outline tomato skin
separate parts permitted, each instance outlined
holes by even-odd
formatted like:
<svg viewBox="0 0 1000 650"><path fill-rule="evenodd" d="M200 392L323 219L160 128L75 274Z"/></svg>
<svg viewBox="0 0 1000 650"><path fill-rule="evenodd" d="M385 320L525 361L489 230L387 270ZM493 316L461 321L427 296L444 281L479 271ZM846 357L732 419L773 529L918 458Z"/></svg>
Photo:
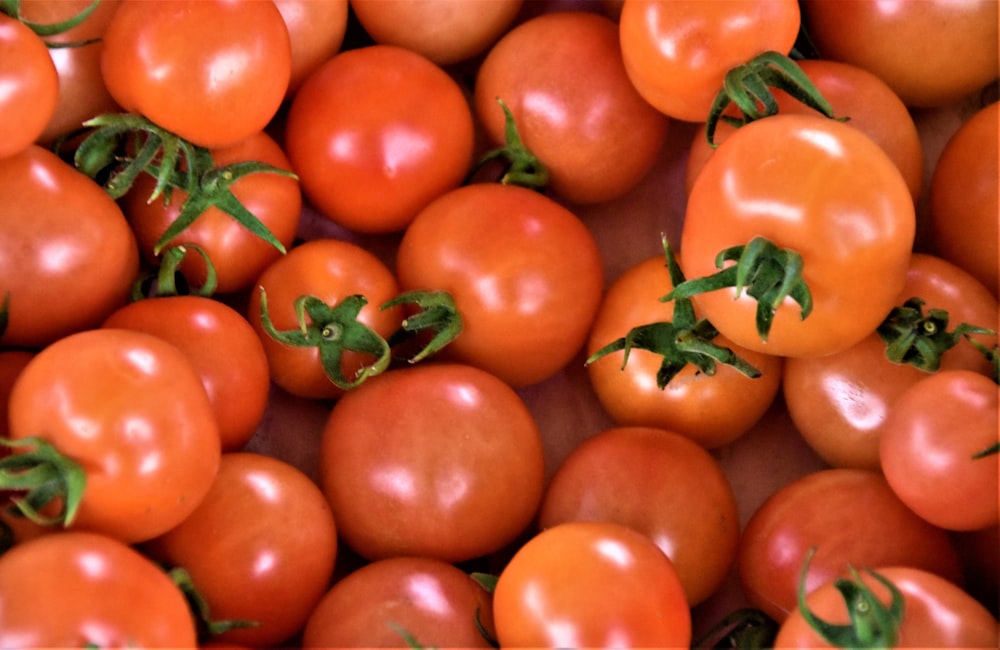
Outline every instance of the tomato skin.
<svg viewBox="0 0 1000 650"><path fill-rule="evenodd" d="M286 93L286 99L290 99L309 75L324 62L340 50L346 33L349 8L349 0L327 0L323 2L316 2L312 0L275 0L275 4L279 10L289 33L291 48L291 66L290 79Z"/></svg>
<svg viewBox="0 0 1000 650"><path fill-rule="evenodd" d="M817 356L848 348L872 332L893 307L906 276L916 229L914 204L900 172L880 147L858 130L836 121L814 115L777 115L750 123L731 135L707 162L691 190L682 231L680 249L688 279L716 273L715 258L724 249L763 236L780 248L799 252L803 261L802 276L812 294L813 310L803 321L797 304L790 299L779 305L767 340L763 342L754 325L757 302L744 292L738 298L732 288L695 295L692 302L728 339L744 347L780 356Z"/></svg>
<svg viewBox="0 0 1000 650"><path fill-rule="evenodd" d="M677 648L688 647L691 640L691 616L680 581L670 560L647 537L623 525L609 522L568 522L546 529L522 545L501 572L494 593L494 618L500 647L644 647Z"/></svg>
<svg viewBox="0 0 1000 650"><path fill-rule="evenodd" d="M418 365L391 370L369 379L340 398L333 408L322 433L320 452L320 483L331 504L341 536L350 547L368 560L412 554L460 563L501 549L529 526L541 500L545 475L543 446L533 417L516 392L497 378L472 366L426 361Z"/></svg>
<svg viewBox="0 0 1000 650"><path fill-rule="evenodd" d="M105 31L101 69L109 93L126 111L138 113L193 144L211 148L231 145L264 129L274 116L285 96L290 77L291 53L289 36L283 18L273 2L230 0L186 0L178 2L151 3L124 0Z"/></svg>
<svg viewBox="0 0 1000 650"><path fill-rule="evenodd" d="M12 17L0 13L0 86L5 90L0 96L0 114L4 115L0 132L0 159L13 155L23 150L40 136L55 110L58 97L59 83L58 73L50 57L45 43L28 27Z"/></svg>
<svg viewBox="0 0 1000 650"><path fill-rule="evenodd" d="M187 602L181 592L161 569L134 549L117 540L93 533L70 531L18 544L0 557L0 646L13 648L100 647L160 647L191 648L196 646L195 626Z"/></svg>
<svg viewBox="0 0 1000 650"><path fill-rule="evenodd" d="M218 430L202 381L186 357L175 346L151 334L119 329L94 329L64 337L40 351L22 371L11 392L9 406L10 436L14 441L38 435L68 457L83 466L88 481L72 528L104 533L130 543L151 538L178 524L194 509L210 487L219 463L220 449Z"/></svg>
<svg viewBox="0 0 1000 650"><path fill-rule="evenodd" d="M442 351L442 357L481 367L516 387L538 383L560 371L581 350L600 302L603 285L603 266L599 250L591 232L573 213L540 193L513 185L479 183L456 189L438 198L419 214L402 237L395 263L401 290L432 289L449 291L465 323L461 335Z"/></svg>
<svg viewBox="0 0 1000 650"><path fill-rule="evenodd" d="M458 84L440 68L417 53L396 46L376 45L344 51L325 62L304 82L290 105L284 137L284 145L308 200L326 217L345 228L362 233L387 233L402 231L420 210L437 196L461 184L470 169L474 148L474 128L471 108Z"/></svg>
<svg viewBox="0 0 1000 650"><path fill-rule="evenodd" d="M46 149L33 144L20 153L0 160L0 273L3 285L0 292L11 292L9 321L2 339L4 346L40 348L66 335L96 326L110 313L126 302L139 268L139 257L135 239L116 203L97 184Z"/></svg>
<svg viewBox="0 0 1000 650"><path fill-rule="evenodd" d="M992 648L998 645L998 627L996 618L981 604L959 587L935 574L905 566L872 567L877 573L894 584L904 595L904 617L898 632L897 647L944 648ZM801 611L796 608L782 624L774 641L774 648L827 648L834 647L816 633L803 618ZM824 621L835 624L847 624L849 620L842 594L829 582L822 585L808 595L806 601L811 611ZM864 582L887 606L892 600L887 588L871 576L865 568L858 568Z"/></svg>
<svg viewBox="0 0 1000 650"><path fill-rule="evenodd" d="M800 17L798 3L793 0L740 0L736 2L680 2L672 0L624 0L619 21L624 64L633 83L648 102L670 117L690 122L704 122L717 93L721 90L726 72L765 51L772 50L785 54L791 50L797 35Z"/></svg>

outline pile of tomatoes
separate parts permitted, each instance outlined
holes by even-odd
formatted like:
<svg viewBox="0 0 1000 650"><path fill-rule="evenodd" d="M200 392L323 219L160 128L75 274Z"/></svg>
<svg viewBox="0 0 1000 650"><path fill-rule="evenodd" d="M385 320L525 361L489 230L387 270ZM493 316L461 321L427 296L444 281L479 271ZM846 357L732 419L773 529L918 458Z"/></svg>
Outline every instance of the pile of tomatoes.
<svg viewBox="0 0 1000 650"><path fill-rule="evenodd" d="M429 0L0 0L0 531L0 647L746 647L995 647L998 633L998 201L997 2L830 0Z"/></svg>

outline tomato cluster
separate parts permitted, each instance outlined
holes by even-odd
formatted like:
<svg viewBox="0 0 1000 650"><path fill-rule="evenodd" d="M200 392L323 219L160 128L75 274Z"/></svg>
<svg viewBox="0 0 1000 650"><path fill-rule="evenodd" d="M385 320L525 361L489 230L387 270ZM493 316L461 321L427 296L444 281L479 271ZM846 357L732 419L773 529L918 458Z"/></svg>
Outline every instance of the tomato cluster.
<svg viewBox="0 0 1000 650"><path fill-rule="evenodd" d="M747 647L997 647L1000 502L998 435L998 25L996 1L883 3L872 0L672 0L176 0L0 0L0 647Z"/></svg>

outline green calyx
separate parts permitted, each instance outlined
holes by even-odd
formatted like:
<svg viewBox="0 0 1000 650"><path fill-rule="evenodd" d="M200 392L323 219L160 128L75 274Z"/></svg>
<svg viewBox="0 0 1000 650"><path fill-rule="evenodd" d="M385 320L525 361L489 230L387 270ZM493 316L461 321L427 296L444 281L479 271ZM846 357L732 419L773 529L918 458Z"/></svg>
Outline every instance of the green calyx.
<svg viewBox="0 0 1000 650"><path fill-rule="evenodd" d="M504 171L500 179L501 183L519 186L540 191L547 185L549 177L547 167L529 150L523 144L512 112L500 97L496 99L505 116L505 145L488 151L474 166L467 182L488 164L499 159L504 163Z"/></svg>
<svg viewBox="0 0 1000 650"><path fill-rule="evenodd" d="M218 635L232 630L259 627L261 623L253 620L231 619L214 620L211 616L211 609L208 602L197 588L190 574L186 569L178 567L167 570L168 575L185 597L192 612L201 638L210 639Z"/></svg>
<svg viewBox="0 0 1000 650"><path fill-rule="evenodd" d="M40 525L68 527L73 523L86 487L86 475L82 466L62 454L50 443L38 437L31 437L18 440L0 439L0 444L13 449L28 448L24 451L16 451L0 460L0 490L14 493L10 500L16 514L27 518ZM60 511L52 516L42 515L42 510L57 499L62 501Z"/></svg>
<svg viewBox="0 0 1000 650"><path fill-rule="evenodd" d="M899 306L895 307L877 329L877 333L887 346L886 351L887 358L895 364L908 364L928 372L933 372L939 369L942 355L964 339L970 340L970 334L994 334L994 330L962 323L948 332L949 316L948 311L937 309L929 309L925 315L923 308L925 301L917 297L912 297Z"/></svg>
<svg viewBox="0 0 1000 650"><path fill-rule="evenodd" d="M211 297L217 288L217 274L213 263L208 255L200 246L193 244L179 244L166 247L161 254L162 260L159 268L150 274L139 278L133 283L131 298L133 302L149 297L165 296L194 295L202 297ZM206 266L206 280L201 286L192 286L180 271L180 265L191 251L201 256ZM184 283L179 283L179 278Z"/></svg>
<svg viewBox="0 0 1000 650"><path fill-rule="evenodd" d="M409 363L416 363L438 352L458 337L463 329L463 320L451 295L444 291L411 291L399 295L381 305L380 309L384 310L398 305L415 304L420 310L403 320L400 328L388 340L389 347L395 348L406 342L413 340L422 332L431 332L431 338L418 352L409 358Z"/></svg>
<svg viewBox="0 0 1000 650"><path fill-rule="evenodd" d="M93 0L89 5L73 16L63 21L55 23L38 23L27 20L21 15L22 0L0 0L0 13L6 14L25 25L40 37L54 36L65 32L83 23L97 8L102 0ZM46 45L51 48L78 46L96 42L92 40L73 43L63 43L55 44L46 42Z"/></svg>

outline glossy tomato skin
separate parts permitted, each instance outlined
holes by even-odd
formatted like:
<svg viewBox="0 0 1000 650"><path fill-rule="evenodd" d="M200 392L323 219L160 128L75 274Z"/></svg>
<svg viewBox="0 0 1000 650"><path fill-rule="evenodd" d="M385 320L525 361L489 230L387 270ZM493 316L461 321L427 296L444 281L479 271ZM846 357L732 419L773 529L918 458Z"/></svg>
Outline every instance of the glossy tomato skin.
<svg viewBox="0 0 1000 650"><path fill-rule="evenodd" d="M59 89L59 77L45 44L28 26L5 14L0 13L0 85L5 89L0 98L0 112L5 116L0 131L0 159L20 152L40 136L56 107Z"/></svg>
<svg viewBox="0 0 1000 650"><path fill-rule="evenodd" d="M357 569L338 580L315 607L302 634L302 648L399 647L406 645L402 633L408 634L422 647L460 648L491 647L488 640L477 627L477 620L488 630L492 630L492 599L489 593L468 574L454 565L440 560L421 557L396 557L373 561Z"/></svg>
<svg viewBox="0 0 1000 650"><path fill-rule="evenodd" d="M491 48L479 67L475 84L474 107L494 147L505 144L505 115L497 101L499 97L510 109L524 145L546 166L549 174L548 190L570 203L581 204L605 202L625 194L651 169L667 136L669 120L640 96L630 81L621 58L621 47L616 23L596 13L584 11L566 11L540 15L511 29Z"/></svg>
<svg viewBox="0 0 1000 650"><path fill-rule="evenodd" d="M522 545L501 572L494 593L494 618L500 647L644 647L677 648L688 647L691 640L691 616L681 583L671 562L649 538L623 525L609 522L568 522L546 529Z"/></svg>
<svg viewBox="0 0 1000 650"><path fill-rule="evenodd" d="M281 15L274 3L236 0L195 0L165 3L122 2L104 33L101 69L109 93L127 111L142 114L160 126L197 145L212 148L231 145L264 129L275 115L285 95L290 77L291 53L289 35Z"/></svg>
<svg viewBox="0 0 1000 650"><path fill-rule="evenodd" d="M729 339L744 347L781 356L817 356L848 348L870 334L891 310L905 281L916 229L914 204L900 172L880 147L858 130L837 121L816 116L780 114L745 125L724 142L705 165L691 190L682 230L680 250L688 279L707 276L716 272L715 257L729 246L743 245L762 235L780 248L796 251L803 260L802 276L812 295L813 310L803 321L797 304L788 299L779 306L766 342L755 328L756 300L727 288L694 296L695 306Z"/></svg>
<svg viewBox="0 0 1000 650"><path fill-rule="evenodd" d="M453 297L465 324L461 335L441 352L447 358L480 367L517 387L537 383L554 375L573 359L582 348L600 302L603 285L603 263L594 237L578 217L560 204L532 190L512 185L477 183L446 193L423 210L404 233L396 259L396 270L402 290L447 290Z"/></svg>
<svg viewBox="0 0 1000 650"><path fill-rule="evenodd" d="M935 574L906 566L870 567L902 592L904 600L904 616L898 631L897 647L944 648L996 648L998 641L998 626L996 618L980 603L959 587ZM803 617L800 610L796 608L782 624L774 641L774 648L826 648L835 647L818 635ZM810 610L824 621L840 625L848 624L849 620L842 594L829 582L822 585L808 595L806 602ZM867 568L858 568L864 582L877 596L887 607L891 602L891 596L887 588L870 575Z"/></svg>
<svg viewBox="0 0 1000 650"><path fill-rule="evenodd" d="M73 527L107 534L130 543L149 539L175 526L192 512L209 489L219 464L220 446L218 427L199 375L183 353L171 344L150 334L120 329L94 329L64 337L40 351L22 371L10 394L9 413L10 436L14 441L38 435L64 455L82 465L88 479Z"/></svg>
<svg viewBox="0 0 1000 650"><path fill-rule="evenodd" d="M743 529L737 561L740 581L749 603L780 623L794 610L801 571L809 549L815 548L805 585L807 593L829 580L845 574L847 566L864 567L897 564L928 570L956 583L961 583L961 569L956 551L946 532L922 519L900 501L881 474L867 470L833 468L816 471L791 482L768 497L752 515Z"/></svg>
<svg viewBox="0 0 1000 650"><path fill-rule="evenodd" d="M2 340L5 346L40 348L66 335L96 326L110 313L126 302L139 269L139 256L135 239L119 208L100 186L46 149L32 145L20 153L0 160L0 248L4 253L0 260L1 292L10 292L9 321Z"/></svg>
<svg viewBox="0 0 1000 650"><path fill-rule="evenodd" d="M662 0L624 0L619 21L624 64L633 83L648 102L670 117L690 122L705 122L716 94L722 89L724 76L732 68L770 49L787 55L795 41L800 19L798 3L793 0L743 0L723 3Z"/></svg>
<svg viewBox="0 0 1000 650"><path fill-rule="evenodd" d="M218 426L222 451L236 451L247 443L263 419L270 389L269 367L263 346L256 332L243 315L223 302L210 298L192 295L150 298L131 303L115 311L103 323L103 327L131 329L159 336L178 347L196 368L211 402Z"/></svg>
<svg viewBox="0 0 1000 650"><path fill-rule="evenodd" d="M124 647L159 647L192 648L196 643L195 626L187 602L180 590L159 567L134 549L118 540L94 533L70 531L19 544L0 557L0 646L13 648Z"/></svg>
<svg viewBox="0 0 1000 650"><path fill-rule="evenodd" d="M459 185L469 172L474 149L474 129L471 109L458 83L427 58L404 48L388 45L375 45L344 51L325 62L303 84L291 102L283 142L307 198L323 215L345 228L364 233L400 232L433 198Z"/></svg>
<svg viewBox="0 0 1000 650"><path fill-rule="evenodd" d="M329 0L322 2L316 2L312 0L275 0L289 34L291 49L291 72L285 99L290 99L312 72L340 50L346 33L349 9L348 0Z"/></svg>
<svg viewBox="0 0 1000 650"><path fill-rule="evenodd" d="M213 620L250 620L259 622L259 626L228 631L213 638L237 644L242 643L258 646L280 644L298 632L327 588L332 577L338 549L336 526L330 508L318 486L297 468L281 460L256 453L234 452L223 454L216 479L201 504L183 522L145 546L147 553L169 566L185 568L209 606Z"/></svg>
<svg viewBox="0 0 1000 650"><path fill-rule="evenodd" d="M541 500L545 474L544 453L536 422L519 396L501 380L475 367L450 363L426 362L419 365L391 370L371 378L338 399L323 430L320 452L321 485L331 504L341 536L349 546L368 560L403 555L417 555L455 562L481 557L505 547L529 526Z"/></svg>

